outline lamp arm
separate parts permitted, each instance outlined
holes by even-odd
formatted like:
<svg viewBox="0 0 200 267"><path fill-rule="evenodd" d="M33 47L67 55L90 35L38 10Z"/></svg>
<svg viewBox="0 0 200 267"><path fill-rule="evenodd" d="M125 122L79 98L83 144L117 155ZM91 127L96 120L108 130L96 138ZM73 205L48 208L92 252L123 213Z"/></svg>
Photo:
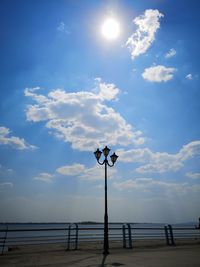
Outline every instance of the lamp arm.
<svg viewBox="0 0 200 267"><path fill-rule="evenodd" d="M104 165L105 161L105 160L101 163L98 159L97 161L100 165Z"/></svg>
<svg viewBox="0 0 200 267"><path fill-rule="evenodd" d="M114 165L114 163L110 164L107 160L107 163L109 167L113 167Z"/></svg>

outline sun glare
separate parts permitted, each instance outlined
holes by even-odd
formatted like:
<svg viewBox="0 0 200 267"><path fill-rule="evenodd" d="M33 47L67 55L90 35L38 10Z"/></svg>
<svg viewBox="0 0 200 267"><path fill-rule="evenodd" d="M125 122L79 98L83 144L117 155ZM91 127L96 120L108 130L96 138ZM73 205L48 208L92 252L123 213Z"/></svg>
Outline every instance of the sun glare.
<svg viewBox="0 0 200 267"><path fill-rule="evenodd" d="M119 21L117 21L113 18L109 18L105 20L102 26L101 31L102 33L105 38L111 40L115 39L119 36L120 30L120 26L118 22Z"/></svg>

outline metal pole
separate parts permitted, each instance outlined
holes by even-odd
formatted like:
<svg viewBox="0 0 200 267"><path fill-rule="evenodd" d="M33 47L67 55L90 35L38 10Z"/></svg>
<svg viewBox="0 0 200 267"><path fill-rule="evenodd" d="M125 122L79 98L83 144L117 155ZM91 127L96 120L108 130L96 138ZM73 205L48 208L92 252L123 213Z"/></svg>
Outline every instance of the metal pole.
<svg viewBox="0 0 200 267"><path fill-rule="evenodd" d="M94 153L95 157L96 157L97 161L100 165L104 165L105 163L105 206L104 223L104 239L103 254L105 255L109 254L109 238L108 234L109 230L108 225L108 213L107 196L107 165L111 167L113 167L118 157L114 152L110 157L112 163L110 164L107 158L108 154L109 155L110 150L106 145L104 149L103 149L103 153L105 157L105 158L102 163L99 161L102 153L98 148Z"/></svg>
<svg viewBox="0 0 200 267"><path fill-rule="evenodd" d="M110 254L109 253L109 248L108 231L108 218L107 201L107 159L106 157L104 164L105 162L105 207L104 224L104 253L103 251L104 255Z"/></svg>

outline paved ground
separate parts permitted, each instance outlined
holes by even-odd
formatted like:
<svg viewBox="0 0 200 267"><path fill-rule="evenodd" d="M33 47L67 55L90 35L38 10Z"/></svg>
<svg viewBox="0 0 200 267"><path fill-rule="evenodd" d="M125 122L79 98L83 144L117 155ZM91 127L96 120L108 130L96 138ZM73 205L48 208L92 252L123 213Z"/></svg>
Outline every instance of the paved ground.
<svg viewBox="0 0 200 267"><path fill-rule="evenodd" d="M65 251L65 247L60 245L58 246L36 246L15 248L4 255L0 256L0 266L3 267L119 267L185 267L200 267L200 243L196 243L194 244L188 244L178 245L175 247L168 247L164 245L147 246L141 245L135 246L135 249L123 249L118 246L113 246L110 250L110 254L106 257L103 256L100 248L94 245L81 247L76 251Z"/></svg>

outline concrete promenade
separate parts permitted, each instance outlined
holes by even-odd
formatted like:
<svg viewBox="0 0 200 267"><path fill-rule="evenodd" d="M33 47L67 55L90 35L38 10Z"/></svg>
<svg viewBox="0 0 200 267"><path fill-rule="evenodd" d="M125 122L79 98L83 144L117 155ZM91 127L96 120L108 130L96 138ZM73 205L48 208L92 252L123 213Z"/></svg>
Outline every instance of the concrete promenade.
<svg viewBox="0 0 200 267"><path fill-rule="evenodd" d="M169 247L164 244L156 243L149 244L142 242L135 243L135 247L132 249L126 249L120 248L121 244L111 244L110 249L110 253L107 257L103 257L101 248L103 244L90 244L88 245L84 244L80 245L79 249L75 251L65 251L65 245L46 245L24 246L17 247L8 252L4 255L0 256L0 266L3 267L74 267L118 267L172 267L200 267L200 242L195 242L180 244L174 247Z"/></svg>

